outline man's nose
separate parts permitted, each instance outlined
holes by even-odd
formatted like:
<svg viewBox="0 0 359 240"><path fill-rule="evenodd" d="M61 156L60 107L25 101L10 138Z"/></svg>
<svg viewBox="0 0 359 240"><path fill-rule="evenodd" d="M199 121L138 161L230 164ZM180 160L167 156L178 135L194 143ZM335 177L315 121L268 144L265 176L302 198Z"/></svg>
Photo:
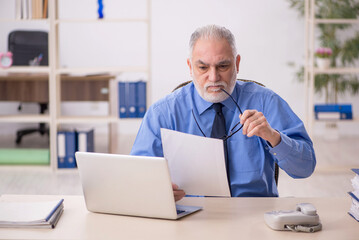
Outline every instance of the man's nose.
<svg viewBox="0 0 359 240"><path fill-rule="evenodd" d="M211 67L209 72L208 75L209 73L208 79L209 81L213 81L214 82L219 80L219 74L216 68L212 67Z"/></svg>

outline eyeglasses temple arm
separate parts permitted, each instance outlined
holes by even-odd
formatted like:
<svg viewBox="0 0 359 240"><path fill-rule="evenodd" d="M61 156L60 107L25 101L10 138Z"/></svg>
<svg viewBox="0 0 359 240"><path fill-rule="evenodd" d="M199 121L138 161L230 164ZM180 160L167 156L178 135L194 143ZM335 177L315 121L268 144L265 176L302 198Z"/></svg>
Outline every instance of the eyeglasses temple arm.
<svg viewBox="0 0 359 240"><path fill-rule="evenodd" d="M241 114L243 114L240 107L239 106L233 97L225 90L221 88L220 90L221 90L227 94L233 101L239 110Z"/></svg>
<svg viewBox="0 0 359 240"><path fill-rule="evenodd" d="M200 127L194 114L193 109L192 110L192 114L195 121L199 129L204 137L206 137L206 136Z"/></svg>
<svg viewBox="0 0 359 240"><path fill-rule="evenodd" d="M229 135L223 139L225 141L229 138L233 136L235 134L242 129L243 125L240 127L240 128L233 132ZM238 125L237 123L236 126ZM234 129L233 127L232 130Z"/></svg>

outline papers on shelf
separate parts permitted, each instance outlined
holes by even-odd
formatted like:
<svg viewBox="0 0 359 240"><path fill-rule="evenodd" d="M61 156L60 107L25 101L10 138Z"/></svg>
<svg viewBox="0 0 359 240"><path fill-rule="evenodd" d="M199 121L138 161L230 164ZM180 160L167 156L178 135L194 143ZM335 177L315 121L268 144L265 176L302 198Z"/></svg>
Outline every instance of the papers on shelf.
<svg viewBox="0 0 359 240"><path fill-rule="evenodd" d="M352 198L352 204L350 209L348 213L356 220L359 222L359 169L352 169L352 171L356 173L356 174L352 180L351 179L352 185L354 190L351 192L349 192L349 194Z"/></svg>
<svg viewBox="0 0 359 240"><path fill-rule="evenodd" d="M64 207L63 203L63 199L59 200L42 202L0 202L0 227L4 228L8 227L15 228L54 228L56 225L63 211Z"/></svg>
<svg viewBox="0 0 359 240"><path fill-rule="evenodd" d="M355 219L359 222L359 202L354 199L352 199L352 204L350 209L348 213Z"/></svg>
<svg viewBox="0 0 359 240"><path fill-rule="evenodd" d="M211 138L207 138L161 128L161 133L164 156L167 159L172 182L176 184L185 191L187 195L215 196L230 197L230 192L227 177L224 154L223 140Z"/></svg>

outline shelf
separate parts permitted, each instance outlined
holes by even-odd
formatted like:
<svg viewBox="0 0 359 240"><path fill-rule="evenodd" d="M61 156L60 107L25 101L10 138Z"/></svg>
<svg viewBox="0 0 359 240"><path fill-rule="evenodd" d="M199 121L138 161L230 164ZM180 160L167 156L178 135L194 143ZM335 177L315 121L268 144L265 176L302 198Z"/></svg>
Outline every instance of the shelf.
<svg viewBox="0 0 359 240"><path fill-rule="evenodd" d="M137 22L142 22L146 23L149 22L149 19L145 18L132 18L125 19L127 18L120 19L122 18L117 19L116 18L112 19L59 19L55 21L55 24L66 23L114 23L118 22L118 23Z"/></svg>
<svg viewBox="0 0 359 240"><path fill-rule="evenodd" d="M125 124L128 123L132 123L137 121L137 122L141 123L143 119L144 118L117 118L117 122L118 121Z"/></svg>
<svg viewBox="0 0 359 240"><path fill-rule="evenodd" d="M50 122L50 118L48 115L42 116L44 115L0 115L0 122L15 122L20 123L18 122L25 123L33 123L44 122L48 123Z"/></svg>
<svg viewBox="0 0 359 240"><path fill-rule="evenodd" d="M0 19L0 23L7 23L22 22L42 22L49 23L49 20L47 19L41 18L39 19Z"/></svg>
<svg viewBox="0 0 359 240"><path fill-rule="evenodd" d="M354 119L339 120L341 119L324 119L318 120L320 119L314 119L315 122L333 122L348 123L357 123L359 122L359 118L357 117L352 118Z"/></svg>
<svg viewBox="0 0 359 240"><path fill-rule="evenodd" d="M359 23L359 19L315 19L314 22L316 24L357 24Z"/></svg>
<svg viewBox="0 0 359 240"><path fill-rule="evenodd" d="M94 123L98 124L109 123L115 123L119 120L118 119L117 117L107 116L62 116L58 118L57 123L60 124L75 124L79 123L84 124L89 123L93 124Z"/></svg>
<svg viewBox="0 0 359 240"><path fill-rule="evenodd" d="M130 66L128 67L95 67L75 68L61 68L56 71L56 74L81 74L85 75L101 73L109 73L113 74L125 72L148 72L148 68L146 67L135 67Z"/></svg>
<svg viewBox="0 0 359 240"><path fill-rule="evenodd" d="M359 68L354 68L354 67L352 68L336 68L322 69L314 68L314 74L354 74L359 73ZM310 72L310 69L309 70Z"/></svg>
<svg viewBox="0 0 359 240"><path fill-rule="evenodd" d="M58 118L57 123L60 124L68 124L85 123L100 123L98 124L107 123L117 123L119 122L124 123L141 122L143 118L121 118L109 116L63 116Z"/></svg>
<svg viewBox="0 0 359 240"><path fill-rule="evenodd" d="M17 75L9 73L18 73L22 75L40 74L48 84L48 114L28 114L0 115L0 123L47 123L49 131L50 166L45 169L55 171L73 171L68 169L57 169L57 133L62 124L67 125L84 125L89 124L94 125L99 124L108 125L109 130L108 133L108 152L117 152L118 144L117 145L118 134L116 130L120 124L133 123L137 126L141 123L142 118L130 118L122 119L113 113L118 110L118 91L116 83L116 76L125 73L138 73L147 75L146 79L150 86L151 80L151 17L152 13L151 8L151 0L147 0L147 14L139 17L127 17L115 16L111 18L100 19L92 18L81 19L72 17L65 19L58 18L59 14L59 5L61 1L48 1L48 19L11 19L4 16L0 17L0 23L14 25L28 24L36 26L40 24L44 25L48 32L48 40L49 50L48 54L49 66L15 66L5 69L0 69L0 75ZM77 24L92 24L96 26L99 24L128 24L132 25L128 32L135 31L137 27L141 27L137 30L145 30L142 25L146 25L147 53L140 57L147 62L137 63L143 66L119 66L115 64L109 67L101 67L97 65L92 66L87 64L79 67L65 67L60 65L60 54L64 46L59 46L60 38L59 33L65 30L60 28L63 26L70 27L76 31ZM108 92L108 112L103 115L92 115L92 112L86 113L91 116L78 116L78 114L61 116L61 105L64 101L61 98L61 85L74 76L80 80L75 84L81 84L85 87L88 82L81 83L82 79L87 80L89 75L96 75L105 73L110 75L111 79L104 79L104 81L109 81ZM147 103L150 98L150 91L147 89ZM77 87L80 92L82 87ZM99 80L97 75L94 79ZM63 74L69 76L60 76Z"/></svg>
<svg viewBox="0 0 359 240"><path fill-rule="evenodd" d="M314 114L313 109L315 96L315 81L316 75L323 74L333 75L334 74L340 75L341 74L359 74L359 68L357 65L346 67L336 67L325 69L320 69L315 66L315 55L314 50L316 46L316 42L318 40L318 24L332 24L333 28L337 24L353 25L352 27L356 28L358 27L352 24L359 24L359 18L355 17L356 18L316 18L316 0L306 0L304 4L305 28L305 66L304 70L305 94L305 124L309 135L311 136L314 131L314 123L358 123L359 119L355 118L351 120L327 119L318 120L314 118Z"/></svg>
<svg viewBox="0 0 359 240"><path fill-rule="evenodd" d="M9 68L0 68L0 73L50 73L50 68L47 66L38 66L34 67L30 66L12 66Z"/></svg>
<svg viewBox="0 0 359 240"><path fill-rule="evenodd" d="M51 172L49 173L53 172L51 165L24 165L26 164L20 165L21 164L17 165L0 165L0 169L2 170L9 171L17 171L21 172L28 171L32 171Z"/></svg>

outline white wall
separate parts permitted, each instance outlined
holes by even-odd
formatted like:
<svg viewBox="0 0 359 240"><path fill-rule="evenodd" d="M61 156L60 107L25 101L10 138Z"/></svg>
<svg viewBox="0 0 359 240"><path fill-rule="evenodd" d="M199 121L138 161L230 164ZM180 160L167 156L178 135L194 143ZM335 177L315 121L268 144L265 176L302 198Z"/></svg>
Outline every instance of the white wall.
<svg viewBox="0 0 359 240"><path fill-rule="evenodd" d="M198 27L208 24L216 24L225 26L233 32L237 40L238 51L242 57L238 77L259 81L275 91L286 100L300 117L304 118L304 85L294 80L294 74L297 69L288 66L287 62L295 62L298 66L304 64L304 20L298 17L298 13L290 8L287 0L258 0L254 1L242 0L152 0L152 90L152 103L170 92L181 82L191 79L186 63L188 42L191 33ZM134 65L142 65L146 63L146 30L145 25L124 24L112 23L106 24L83 25L79 24L64 24L60 29L61 66L113 66L117 64ZM104 17L141 17L146 15L146 5L144 0L128 1L105 0ZM60 17L67 18L81 18L96 17L96 1L83 1L60 0ZM0 51L5 51L8 31L19 27L19 23L1 23L0 28ZM13 14L13 1L5 0L0 0L0 18ZM358 112L358 97L349 99L354 105L354 111ZM0 104L1 112L8 110L14 106ZM132 135L135 135L139 124L131 124ZM71 111L71 107L63 106L64 111ZM119 76L126 80L135 76ZM131 131L124 127L126 134L131 135ZM47 28L43 24L39 24L37 28ZM97 109L89 107L91 112ZM31 27L21 23L21 27L26 26Z"/></svg>
<svg viewBox="0 0 359 240"><path fill-rule="evenodd" d="M153 96L155 100L168 93L176 84L188 80L190 76L186 63L188 43L190 35L197 27L209 24L216 24L225 26L233 32L237 41L238 51L242 58L238 77L259 81L274 90L290 103L296 113L302 116L304 111L303 98L303 86L293 81L293 74L295 70L287 67L287 61L302 62L304 50L304 21L297 18L297 13L288 9L288 4L285 0L265 1L225 0L221 1L211 0L199 0L195 1L185 0L181 1L169 0L153 0Z"/></svg>

